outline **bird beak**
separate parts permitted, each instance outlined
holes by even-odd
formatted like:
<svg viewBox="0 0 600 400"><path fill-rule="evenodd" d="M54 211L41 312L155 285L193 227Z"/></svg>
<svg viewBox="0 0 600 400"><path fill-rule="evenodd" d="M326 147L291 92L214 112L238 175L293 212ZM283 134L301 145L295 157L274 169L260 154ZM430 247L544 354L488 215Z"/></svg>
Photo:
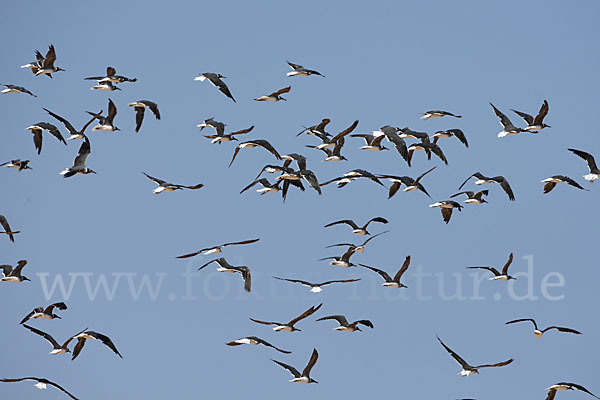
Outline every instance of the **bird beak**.
<svg viewBox="0 0 600 400"><path fill-rule="evenodd" d="M23 276L22 279L24 281L32 281L28 278Z"/></svg>
<svg viewBox="0 0 600 400"><path fill-rule="evenodd" d="M288 100L282 97L279 99L282 100L286 101Z"/></svg>
<svg viewBox="0 0 600 400"><path fill-rule="evenodd" d="M97 174L95 171L91 170L89 170L90 173Z"/></svg>
<svg viewBox="0 0 600 400"><path fill-rule="evenodd" d="M120 129L118 127L114 127L115 132L116 131L120 131Z"/></svg>
<svg viewBox="0 0 600 400"><path fill-rule="evenodd" d="M312 383L314 383L318 384L318 382L316 380L312 379Z"/></svg>
<svg viewBox="0 0 600 400"><path fill-rule="evenodd" d="M54 315L54 318L61 319L61 317L57 315Z"/></svg>

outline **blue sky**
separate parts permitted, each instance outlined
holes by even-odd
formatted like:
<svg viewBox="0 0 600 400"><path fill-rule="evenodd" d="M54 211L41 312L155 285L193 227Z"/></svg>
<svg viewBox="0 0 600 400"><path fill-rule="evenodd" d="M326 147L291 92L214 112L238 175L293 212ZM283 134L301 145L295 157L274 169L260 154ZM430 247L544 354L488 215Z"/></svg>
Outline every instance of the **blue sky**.
<svg viewBox="0 0 600 400"><path fill-rule="evenodd" d="M30 158L33 171L0 170L5 195L0 211L20 233L14 244L0 237L1 264L28 259L24 273L33 280L22 285L0 284L4 343L0 351L0 376L43 376L56 381L82 399L127 398L238 398L242 396L274 398L284 390L288 399L401 395L412 398L545 398L544 388L562 380L580 383L597 394L600 319L592 306L598 303L597 187L583 180L587 164L566 150L569 146L600 156L600 142L589 118L599 107L597 2L397 2L261 2L181 3L177 5L134 1L112 6L118 11L101 14L96 6L79 2L2 4L3 14L19 17L4 20L0 82L25 86L40 97L10 94L0 96L2 127L0 161ZM369 182L355 182L342 189L327 185L320 197L313 190L291 192L284 204L278 195L239 194L265 164L276 161L262 149L243 150L228 169L235 144L210 145L195 125L210 116L226 123L229 131L256 125L249 138L266 138L282 153L298 152L308 157L308 165L322 182L354 168L415 177L435 164L439 167L422 181L435 200L446 200L473 171L508 177L517 198L513 204L495 184L485 206L468 206L446 226L429 198L419 192L399 193L388 201L386 189ZM440 141L450 166L417 153L410 169L395 152L363 152L360 139L347 139L343 152L349 162L325 163L321 152L303 147L316 139L296 132L327 117L333 120L327 130L335 134L359 119L358 132L367 133L387 124L427 132L460 127L469 138L469 150L453 138ZM106 110L108 96L116 102L118 133L94 132L88 166L99 174L63 179L57 174L72 163L80 143L61 144L46 135L41 156L36 155L27 126L40 121L54 122L41 108L46 107L80 127L87 121L85 111ZM62 320L31 322L61 340L86 327L110 335L125 358L121 360L99 343L89 343L77 360L48 354L50 345L17 324L33 307L65 299L59 288L48 294L55 279L73 285ZM379 276L363 268L341 269L316 260L337 253L328 244L362 239L343 227L323 228L327 222L347 218L363 221L375 216L387 217L389 225L371 225L372 233L389 230L352 259L394 273L408 254L413 258L402 290L383 288ZM187 282L183 274L210 260L205 256L185 261L173 257L204 246L257 237L262 239L253 245L226 248L224 255L233 265L249 265L253 274L253 293L245 294L240 277L220 274L209 266ZM510 108L535 113L545 98L550 103L549 128L540 134L496 138L501 128L488 103L492 102L518 124L522 123ZM502 266L511 251L516 254L511 273L530 272L512 284L482 280L475 300L472 265ZM57 49L57 65L65 69L51 80L18 68L52 43ZM512 365L461 379L458 365L437 342L435 335L473 364L515 359ZM93 83L82 78L102 74L108 65L139 81L121 85L122 92L89 91ZM319 385L290 384L290 374L270 361L270 357L303 369L314 346L321 355L312 373ZM253 323L248 318L285 321L322 302L322 310L298 325L302 332L287 335ZM581 330L581 336L551 332L537 340L527 325L504 326L506 320L525 317ZM329 313L373 321L376 329L350 334L333 331L333 322L313 322ZM315 296L306 288L270 279L272 275L311 280L362 278L357 284L332 286ZM42 394L25 383L0 385L0 397L62 399L65 395L51 389ZM206 185L200 190L154 195L142 171L175 183ZM144 98L157 102L162 116L159 122L148 112L140 133L135 135L135 115L126 103ZM247 335L256 335L294 353L288 356L260 346L229 348L223 343ZM539 181L556 173L571 176L591 191L587 193L562 184L546 196ZM238 103L233 103L208 83L192 80L201 72L221 72ZM327 77L288 78L286 60L316 69ZM251 99L291 84L287 102L259 103ZM420 121L422 111L441 108L465 116ZM565 285L547 288L552 301L542 293L542 282L558 283L558 272ZM42 30L22 27L23 16L41 23ZM456 292L459 279L465 300L443 298ZM108 295L101 289L90 297L100 279L107 279ZM516 300L530 289L537 300ZM583 398L584 394L559 393L559 398ZM144 279L153 286L150 294L145 287L137 294Z"/></svg>

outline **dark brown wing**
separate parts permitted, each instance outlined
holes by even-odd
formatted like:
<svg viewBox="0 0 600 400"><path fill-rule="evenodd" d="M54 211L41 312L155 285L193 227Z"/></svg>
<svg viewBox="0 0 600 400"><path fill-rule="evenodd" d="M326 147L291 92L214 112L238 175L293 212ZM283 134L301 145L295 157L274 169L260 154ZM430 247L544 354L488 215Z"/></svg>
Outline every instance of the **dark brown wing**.
<svg viewBox="0 0 600 400"><path fill-rule="evenodd" d="M145 111L145 107L141 106L136 106L134 108L136 112L136 126L135 131L139 133L140 128L141 128L144 117Z"/></svg>
<svg viewBox="0 0 600 400"><path fill-rule="evenodd" d="M501 367L509 364L513 362L515 360L513 359L509 359L509 360L501 362L494 364L487 364L481 365L474 367L477 369L481 368L494 367Z"/></svg>
<svg viewBox="0 0 600 400"><path fill-rule="evenodd" d="M228 135L231 136L237 135L244 134L251 132L254 128L254 125L249 128L245 129L244 129L229 133Z"/></svg>
<svg viewBox="0 0 600 400"><path fill-rule="evenodd" d="M511 253L507 261L503 267L502 272L503 275L507 275L508 273L508 269L511 264L513 261L514 256L513 253Z"/></svg>
<svg viewBox="0 0 600 400"><path fill-rule="evenodd" d="M438 337L437 338L438 340L445 349L464 369L468 368L472 368L469 364L456 353L454 351L444 344L442 340Z"/></svg>
<svg viewBox="0 0 600 400"><path fill-rule="evenodd" d="M403 264L396 274L395 275L393 279L394 281L399 282L402 276L406 271L408 268L410 264L411 258L410 256L407 256Z"/></svg>
<svg viewBox="0 0 600 400"><path fill-rule="evenodd" d="M314 348L310 359L308 363L304 369L302 373L302 377L303 376L309 377L310 373L310 372L316 363L318 359L318 353L316 349L317 348Z"/></svg>
<svg viewBox="0 0 600 400"><path fill-rule="evenodd" d="M283 88L269 95L270 96L276 97L281 95L282 94L290 92L291 88L291 86L290 86Z"/></svg>
<svg viewBox="0 0 600 400"><path fill-rule="evenodd" d="M533 123L537 125L537 124L541 125L543 121L543 120L548 113L549 109L549 105L546 99L544 101L538 113L533 121Z"/></svg>
<svg viewBox="0 0 600 400"><path fill-rule="evenodd" d="M383 277L386 282L391 282L392 280L391 276L384 271L364 264L358 264L363 267L371 270L377 273L381 276Z"/></svg>
<svg viewBox="0 0 600 400"><path fill-rule="evenodd" d="M476 266L472 267L467 267L467 269L483 269L487 270L491 272L496 276L497 276L501 275L499 271L493 267L481 266ZM443 208L442 210L444 210Z"/></svg>
<svg viewBox="0 0 600 400"><path fill-rule="evenodd" d="M357 119L353 124L333 137L332 137L329 142L334 143L346 135L352 132L357 126L359 122Z"/></svg>
<svg viewBox="0 0 600 400"><path fill-rule="evenodd" d="M292 326L299 321L313 314L322 307L322 303L316 307L312 306L300 315L297 317L289 321L287 325Z"/></svg>
<svg viewBox="0 0 600 400"><path fill-rule="evenodd" d="M222 247L224 247L234 245L241 245L254 243L260 240L259 238L255 239L245 240L242 241L226 243L221 246Z"/></svg>
<svg viewBox="0 0 600 400"><path fill-rule="evenodd" d="M440 208L443 219L446 224L448 224L451 218L452 214L452 208Z"/></svg>
<svg viewBox="0 0 600 400"><path fill-rule="evenodd" d="M538 327L537 324L535 320L530 318L525 318L521 319L518 319L509 321L504 324L512 324L516 323L529 321L530 322L534 325L534 329L536 329L537 331Z"/></svg>

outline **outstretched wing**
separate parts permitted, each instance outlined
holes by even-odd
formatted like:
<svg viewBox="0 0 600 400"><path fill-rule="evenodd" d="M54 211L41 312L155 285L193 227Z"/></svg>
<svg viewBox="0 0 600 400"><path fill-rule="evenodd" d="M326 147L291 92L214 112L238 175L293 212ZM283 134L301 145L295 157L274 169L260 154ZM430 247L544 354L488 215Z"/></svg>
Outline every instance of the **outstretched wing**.
<svg viewBox="0 0 600 400"><path fill-rule="evenodd" d="M513 362L515 360L513 359L509 359L509 360L501 362L494 364L486 364L477 366L474 368L480 369L478 368L496 367L501 367L509 364Z"/></svg>
<svg viewBox="0 0 600 400"><path fill-rule="evenodd" d="M364 264L358 264L363 267L371 270L377 273L381 276L384 277L382 278L388 282L393 280L392 279L391 276L384 271Z"/></svg>
<svg viewBox="0 0 600 400"><path fill-rule="evenodd" d="M503 275L507 275L508 273L508 269L511 264L513 261L514 256L512 252L509 256L509 258L503 267L502 272Z"/></svg>
<svg viewBox="0 0 600 400"><path fill-rule="evenodd" d="M297 378L301 377L301 375L298 370L291 366L282 362L280 362L276 360L271 360L274 362L290 372L295 378Z"/></svg>
<svg viewBox="0 0 600 400"><path fill-rule="evenodd" d="M395 281L399 281L402 276L406 271L408 268L410 264L411 258L410 256L407 256L403 264L399 270L397 272L393 279Z"/></svg>
<svg viewBox="0 0 600 400"><path fill-rule="evenodd" d="M464 368L470 368L471 366L463 359L460 356L447 346L444 343L438 336L437 339L449 354Z"/></svg>

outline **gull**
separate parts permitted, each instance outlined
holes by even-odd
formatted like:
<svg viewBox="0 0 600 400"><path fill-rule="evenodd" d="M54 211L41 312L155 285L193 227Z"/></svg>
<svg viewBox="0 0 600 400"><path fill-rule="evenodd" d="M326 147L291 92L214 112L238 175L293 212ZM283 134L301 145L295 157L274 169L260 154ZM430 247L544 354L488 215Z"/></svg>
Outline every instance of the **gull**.
<svg viewBox="0 0 600 400"><path fill-rule="evenodd" d="M498 137L500 138L504 137L508 135L512 135L517 134L522 132L526 132L524 129L515 127L508 117L499 110L491 103L490 103L496 115L500 118L500 122L503 127L503 131L498 133Z"/></svg>
<svg viewBox="0 0 600 400"><path fill-rule="evenodd" d="M211 143L219 143L229 141L235 141L239 140L234 136L244 134L251 132L255 128L252 125L251 127L226 134L224 134L224 131L216 127L217 135L204 135L206 138L211 139Z"/></svg>
<svg viewBox="0 0 600 400"><path fill-rule="evenodd" d="M324 186L334 182L338 184L338 188L341 188L345 186L349 183L357 179L362 178L366 178L382 186L384 186L377 176L363 169L356 169L346 173L341 177L335 178L321 184L321 186Z"/></svg>
<svg viewBox="0 0 600 400"><path fill-rule="evenodd" d="M436 142L441 138L449 138L453 136L455 137L463 144L468 148L468 142L466 137L463 131L459 129L448 129L450 130L439 131L435 132L432 136L434 145L438 143Z"/></svg>
<svg viewBox="0 0 600 400"><path fill-rule="evenodd" d="M385 136L386 135L382 135L376 136L372 134L353 134L349 137L359 137L365 140L366 144L359 148L365 150L377 151L390 150L381 144L381 143Z"/></svg>
<svg viewBox="0 0 600 400"><path fill-rule="evenodd" d="M83 348L87 339L95 339L100 340L103 344L109 348L117 355L121 358L123 358L112 341L109 337L103 334L94 331L90 331L86 330L73 337L78 340L73 350L72 359L73 360L77 357Z"/></svg>
<svg viewBox="0 0 600 400"><path fill-rule="evenodd" d="M0 378L0 382L5 382L9 383L18 382L26 380L32 380L38 382L34 386L41 390L47 389L47 385L52 386L68 395L71 399L76 400L80 400L59 385L49 380L44 378L30 377L24 377L22 378Z"/></svg>
<svg viewBox="0 0 600 400"><path fill-rule="evenodd" d="M68 308L64 302L60 302L51 304L46 307L37 307L32 310L29 314L24 317L20 323L23 324L32 318L37 319L39 318L48 320L57 319L61 319L61 317L53 313L55 307L61 310L65 310Z"/></svg>
<svg viewBox="0 0 600 400"><path fill-rule="evenodd" d="M528 126L522 129L525 131L536 133L541 130L545 128L549 128L550 126L542 122L547 115L549 110L549 106L547 100L544 100L542 105L535 118L529 114L512 109L511 110L521 117L527 122Z"/></svg>
<svg viewBox="0 0 600 400"><path fill-rule="evenodd" d="M271 322L253 319L254 318L250 318L251 321L261 324L266 325L273 325L276 327L272 328L276 332L284 331L285 332L291 332L302 331L294 326L294 325L300 321L315 313L322 305L322 303L317 306L312 306L297 317L294 318L287 323Z"/></svg>
<svg viewBox="0 0 600 400"><path fill-rule="evenodd" d="M308 145L306 147L320 150L325 153L327 157L322 161L340 161L348 159L341 154L341 150L345 143L344 137L338 140L333 150L327 147L323 147Z"/></svg>
<svg viewBox="0 0 600 400"><path fill-rule="evenodd" d="M352 234L353 233L360 235L371 235L367 230L368 225L373 222L377 222L386 224L390 221L382 217L375 217L369 220L360 228L353 220L341 220L332 222L325 225L324 228L329 227L340 224L344 224L348 225L353 228Z"/></svg>
<svg viewBox="0 0 600 400"><path fill-rule="evenodd" d="M331 265L338 266L344 268L348 268L356 265L350 262L350 257L355 253L355 249L351 247L339 257L334 257L336 256L322 258L317 261L330 260L332 260L328 263Z"/></svg>
<svg viewBox="0 0 600 400"><path fill-rule="evenodd" d="M275 179L284 181L282 191L284 202L286 197L288 188L290 184L298 187L303 191L305 191L299 179L305 179L309 185L320 195L322 195L322 192L320 186L323 186L319 182L316 176L313 171L309 170L301 170L297 171L289 170L283 174Z"/></svg>
<svg viewBox="0 0 600 400"><path fill-rule="evenodd" d="M60 71L65 71L64 69L54 66L54 63L56 59L56 55L54 46L50 45L45 57L36 49L36 61L31 63L26 64L21 66L21 68L30 68L36 77L37 75L44 74L51 78L53 78L51 74Z"/></svg>
<svg viewBox="0 0 600 400"><path fill-rule="evenodd" d="M285 159L283 166L285 168L289 167L291 163L295 161L299 170L306 170L307 162L306 164L307 158L302 155L295 153L292 153L281 156L284 161Z"/></svg>
<svg viewBox="0 0 600 400"><path fill-rule="evenodd" d="M563 175L555 175L545 179L540 182L545 183L544 188L544 194L551 192L558 183L562 183L564 182L572 186L581 190L588 190L581 186L573 179Z"/></svg>
<svg viewBox="0 0 600 400"><path fill-rule="evenodd" d="M164 191L171 191L187 189L194 190L202 188L205 185L199 184L193 186L189 186L169 183L165 181L151 176L143 172L143 173L147 178L156 183L159 186L153 190L153 193L158 194Z"/></svg>
<svg viewBox="0 0 600 400"><path fill-rule="evenodd" d="M135 131L139 132L143 121L145 112L145 108L148 107L154 115L157 120L161 119L159 110L157 104L151 101L145 100L140 100L135 102L129 103L128 106L132 106L136 112L136 127Z"/></svg>
<svg viewBox="0 0 600 400"><path fill-rule="evenodd" d="M503 267L500 273L496 268L492 267L482 266L467 267L467 269L484 269L489 271L493 273L494 277L488 279L490 280L500 280L504 281L511 280L517 280L513 277L508 274L508 267L512 264L513 260L513 253L511 253L507 261Z"/></svg>
<svg viewBox="0 0 600 400"><path fill-rule="evenodd" d="M472 374L479 373L478 369L482 368L493 367L501 367L509 364L515 361L512 359L494 364L487 364L476 366L472 366L470 365L456 353L443 343L438 335L437 339L449 354L462 366L462 371L461 369L460 375L464 377Z"/></svg>
<svg viewBox="0 0 600 400"><path fill-rule="evenodd" d="M195 252L175 257L180 259L193 257L200 254L206 255L215 254L220 254L225 247L236 245L241 245L254 243L260 240L259 238L255 239L247 240L226 243L221 245L213 246L196 251Z"/></svg>
<svg viewBox="0 0 600 400"><path fill-rule="evenodd" d="M430 141L429 135L425 132L422 132L414 131L407 127L400 129L398 127L397 131L399 132L398 136L404 139L410 138L413 139L418 139L422 142L425 143L429 143Z"/></svg>
<svg viewBox="0 0 600 400"><path fill-rule="evenodd" d="M64 170L60 173L64 178L68 178L78 174L89 174L91 173L96 174L96 172L86 166L87 159L91 153L91 147L89 139L87 136L84 136L84 140L78 152L78 154L74 160L73 166Z"/></svg>
<svg viewBox="0 0 600 400"><path fill-rule="evenodd" d="M408 176L381 175L378 177L388 179L393 182L389 190L389 194L388 199L392 198L404 183L405 187L406 186L403 190L404 192L417 190L421 191L431 198L431 197L428 193L424 187L420 182L423 177L435 169L437 167L433 167L420 175L415 179Z"/></svg>
<svg viewBox="0 0 600 400"><path fill-rule="evenodd" d="M310 372L316 363L318 358L318 353L315 347L311 356L308 363L304 369L301 373L293 367L289 365L279 361L273 360L272 361L290 372L294 377L290 382L308 383L319 383L310 377Z"/></svg>
<svg viewBox="0 0 600 400"><path fill-rule="evenodd" d="M287 354L291 354L291 351L283 350L277 347L262 339L255 336L249 336L225 343L229 346L237 346L245 344L259 345L263 345L274 349L282 353Z"/></svg>
<svg viewBox="0 0 600 400"><path fill-rule="evenodd" d="M4 215L0 215L0 225L5 230L2 232L0 232L2 234L7 234L11 242L14 242L14 236L12 235L20 233L20 231L13 231L10 226L7 219Z"/></svg>
<svg viewBox="0 0 600 400"><path fill-rule="evenodd" d="M12 282L19 283L25 281L30 281L30 279L25 276L21 275L22 269L27 265L27 260L19 260L16 267L14 268L10 265L0 265L0 270L1 268L4 276L0 278L0 282L4 281L7 282ZM12 233L18 233L17 231Z"/></svg>
<svg viewBox="0 0 600 400"><path fill-rule="evenodd" d="M111 132L120 130L118 127L114 126L114 119L117 113L117 108L113 101L109 97L108 109L108 113L106 117L100 116L101 113L97 114L88 111L87 113L95 117L99 121L97 126L92 127L92 131L102 130L103 131L107 131Z"/></svg>
<svg viewBox="0 0 600 400"><path fill-rule="evenodd" d="M86 80L95 80L99 82L121 83L128 82L136 82L138 78L129 78L120 75L116 75L116 68L108 66L106 70L106 76L99 76L83 78Z"/></svg>
<svg viewBox="0 0 600 400"><path fill-rule="evenodd" d="M248 148L261 147L273 154L279 161L281 158L280 154L277 151L267 140L261 139L255 139L249 141L243 142L238 145L235 150L231 161L229 167L232 165L236 157L240 150L244 148Z"/></svg>
<svg viewBox="0 0 600 400"><path fill-rule="evenodd" d="M121 90L121 89L111 82L109 81L103 81L90 88L90 90L95 90L110 91Z"/></svg>
<svg viewBox="0 0 600 400"><path fill-rule="evenodd" d="M388 274L384 271L379 269L362 264L358 264L361 266L369 269L377 273L384 278L385 282L381 285L384 286L394 288L408 288L403 284L399 282L402 276L406 271L410 265L411 257L407 256L402 266L396 273L393 278Z"/></svg>
<svg viewBox="0 0 600 400"><path fill-rule="evenodd" d="M372 236L365 240L362 244L358 245L357 245L350 243L340 243L332 245L326 246L326 248L336 247L343 246L347 246L357 252L362 253L364 252L364 248L368 242L377 237L384 234L389 232L389 230L377 234Z"/></svg>
<svg viewBox="0 0 600 400"><path fill-rule="evenodd" d="M304 67L301 65L292 63L288 61L286 61L289 66L294 70L285 74L288 76L301 76L318 75L323 77L325 76L315 70L308 69Z"/></svg>
<svg viewBox="0 0 600 400"><path fill-rule="evenodd" d="M0 166L4 166L8 168L13 168L18 170L19 171L27 170L28 169L33 169L28 166L30 160L24 160L16 159L0 164Z"/></svg>
<svg viewBox="0 0 600 400"><path fill-rule="evenodd" d="M398 135L400 129L387 125L372 133L376 136L384 135L389 142L393 143L396 149L401 156L405 161L408 161L408 151L407 146L403 138Z"/></svg>
<svg viewBox="0 0 600 400"><path fill-rule="evenodd" d="M448 162L440 146L434 143L424 142L419 143L415 143L411 144L408 148L408 154L407 161L410 168L413 154L415 150L425 150L429 159L432 152L437 156L448 166Z"/></svg>
<svg viewBox="0 0 600 400"><path fill-rule="evenodd" d="M213 128L215 129L218 136L223 136L226 124L222 122L217 121L212 117L205 120L201 123L196 126L200 128L200 132L201 131L205 128Z"/></svg>
<svg viewBox="0 0 600 400"><path fill-rule="evenodd" d="M424 112L422 117L421 118L421 119L426 120L432 118L440 118L445 116L449 116L457 118L462 118L462 116L460 115L456 115L452 113L446 111L436 110L431 110L433 111L428 111Z"/></svg>
<svg viewBox="0 0 600 400"><path fill-rule="evenodd" d="M288 101L280 95L290 92L292 86L288 86L272 93L268 95L261 96L255 99L257 101L263 101L276 102L281 100Z"/></svg>
<svg viewBox="0 0 600 400"><path fill-rule="evenodd" d="M569 148L568 150L583 159L587 162L590 173L584 176L584 179L590 181L592 184L596 179L600 179L600 170L597 166L594 157L590 154L586 152L580 150Z"/></svg>
<svg viewBox="0 0 600 400"><path fill-rule="evenodd" d="M550 330L555 329L560 332L578 334L582 334L579 331L569 328L554 326L550 326L542 330L539 329L537 324L535 320L530 318L525 318L519 319L509 321L504 324L512 324L522 322L526 322L528 321L532 323L534 327L534 334L536 338L541 338L544 333Z"/></svg>
<svg viewBox="0 0 600 400"><path fill-rule="evenodd" d="M331 122L331 120L327 118L323 118L321 122L315 125L308 127L304 127L304 129L295 136L299 136L305 132L309 135L311 135L319 137L326 137L331 136L330 134L325 131L325 127Z"/></svg>
<svg viewBox="0 0 600 400"><path fill-rule="evenodd" d="M1 93L5 94L10 93L21 93L28 94L34 97L38 97L37 96L25 88L20 86L9 84L0 84L6 88L1 91Z"/></svg>
<svg viewBox="0 0 600 400"><path fill-rule="evenodd" d="M333 315L327 316L317 319L316 321L331 320L336 320L339 324L339 326L333 329L339 331L346 332L350 332L361 331L361 329L356 325L360 324L366 326L370 328L374 328L372 322L368 320L360 320L350 323L349 324L345 316L341 315Z"/></svg>
<svg viewBox="0 0 600 400"><path fill-rule="evenodd" d="M221 92L229 98L235 102L236 102L229 89L226 84L221 79L226 77L220 74L207 72L208 73L203 73L193 79L200 81L208 80L213 86L218 87Z"/></svg>
<svg viewBox="0 0 600 400"><path fill-rule="evenodd" d="M576 390L582 391L600 400L600 397L596 396L584 387L578 384L565 382L561 382L556 384L554 384L545 390L549 390L547 395L546 400L554 400L557 390L573 390L578 389Z"/></svg>
<svg viewBox="0 0 600 400"><path fill-rule="evenodd" d="M245 266L233 266L228 263L223 257L210 261L198 268L198 271L202 269L208 265L213 262L217 262L220 266L216 270L220 272L235 273L240 273L244 281L244 287L245 291L250 292L251 290L251 276L250 269Z"/></svg>
<svg viewBox="0 0 600 400"><path fill-rule="evenodd" d="M335 280L318 283L313 283L302 280L281 278L273 276L274 279L276 279L293 283L297 283L307 287L311 287L310 291L313 293L319 293L322 291L322 287L325 286L336 283L349 283L353 282L360 281L360 279Z"/></svg>
<svg viewBox="0 0 600 400"><path fill-rule="evenodd" d="M449 197L454 198L464 194L467 196L465 203L470 204L480 204L487 203L487 201L481 197L486 196L488 196L489 191L487 190L483 190L476 193L472 191L462 191L455 194Z"/></svg>
<svg viewBox="0 0 600 400"><path fill-rule="evenodd" d="M262 178L255 180L240 191L240 194L248 190L257 184L261 184L262 188L255 190L262 195L269 193L275 193L281 190L279 186L281 180L274 182L276 183L271 183L265 178Z"/></svg>
<svg viewBox="0 0 600 400"><path fill-rule="evenodd" d="M460 185L459 190L467 183L470 178L476 178L475 184L478 185L494 183L498 183L508 196L510 201L515 201L514 194L510 185L508 181L503 176L489 177L484 176L480 172L476 172L470 176Z"/></svg>
<svg viewBox="0 0 600 400"><path fill-rule="evenodd" d="M30 126L25 129L30 130L33 135L33 139L34 145L39 154L41 153L42 147L43 138L42 134L43 130L47 131L53 136L66 145L67 143L60 132L57 127L49 123L43 122L37 122L39 123Z"/></svg>
<svg viewBox="0 0 600 400"><path fill-rule="evenodd" d="M317 146L316 149L321 149L325 147L335 147L339 141L347 135L351 133L358 125L359 121L357 120L347 128L340 132L336 135L330 138L325 136L318 136L324 142Z"/></svg>
<svg viewBox="0 0 600 400"><path fill-rule="evenodd" d="M453 209L457 208L459 212L462 211L463 206L459 203L455 201L449 200L439 201L428 206L431 207L439 207L441 211L442 216L445 223L448 224L451 218Z"/></svg>
<svg viewBox="0 0 600 400"><path fill-rule="evenodd" d="M87 128L95 119L101 115L102 110L96 114L90 113L92 117L78 132L69 121L45 108L43 108L46 112L59 121L64 125L69 132L71 136L67 140L79 139L83 139L85 136L84 132Z"/></svg>
<svg viewBox="0 0 600 400"><path fill-rule="evenodd" d="M70 352L68 346L73 339L80 334L86 331L87 328L76 334L67 339L62 345L57 342L51 335L47 333L32 327L26 324L22 326L37 334L41 336L51 343L54 349L48 354L62 354Z"/></svg>

